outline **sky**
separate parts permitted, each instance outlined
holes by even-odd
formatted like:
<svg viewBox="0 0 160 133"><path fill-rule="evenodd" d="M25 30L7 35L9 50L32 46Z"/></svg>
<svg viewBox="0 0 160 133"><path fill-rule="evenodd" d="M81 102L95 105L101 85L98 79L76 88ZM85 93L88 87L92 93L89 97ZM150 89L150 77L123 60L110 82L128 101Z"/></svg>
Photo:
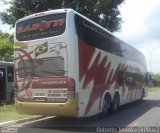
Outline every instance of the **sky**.
<svg viewBox="0 0 160 133"><path fill-rule="evenodd" d="M116 36L125 42L134 47L143 53L146 59L146 62L149 73L150 71L154 73L160 73L160 22L160 0L125 0L125 4L124 2L119 8L119 9L121 13L122 20L123 18L122 28L120 32L114 33ZM0 29L4 32L14 33L14 29L10 29L8 25L2 25L1 20L0 23ZM9 6L5 5L5 7L0 0L0 12L4 11ZM151 66L150 64L151 61Z"/></svg>
<svg viewBox="0 0 160 133"><path fill-rule="evenodd" d="M14 29L10 29L10 26L6 24L2 24L1 19L0 22L0 30L4 31L2 32L6 32L13 33L14 31ZM0 0L0 12L2 12L6 9L9 8L9 5L4 5L2 1L3 0ZM10 0L6 0L8 1Z"/></svg>
<svg viewBox="0 0 160 133"><path fill-rule="evenodd" d="M119 9L121 13L123 20L121 32L115 33L116 36L130 45L134 47L140 51L145 55L148 71L150 72L150 66L151 68L151 72L156 73L160 73L160 24L160 0L126 0L125 3L120 6ZM151 61L151 66L150 64Z"/></svg>

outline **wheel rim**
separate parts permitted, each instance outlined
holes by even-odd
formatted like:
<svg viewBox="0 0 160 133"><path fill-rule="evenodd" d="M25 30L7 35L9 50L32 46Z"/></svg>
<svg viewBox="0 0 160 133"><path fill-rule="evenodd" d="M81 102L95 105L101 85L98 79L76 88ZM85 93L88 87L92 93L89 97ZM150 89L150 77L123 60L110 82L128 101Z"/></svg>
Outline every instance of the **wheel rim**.
<svg viewBox="0 0 160 133"><path fill-rule="evenodd" d="M103 105L102 113L105 114L107 114L110 107L110 97L109 96L105 96L104 100Z"/></svg>
<svg viewBox="0 0 160 133"><path fill-rule="evenodd" d="M115 95L113 102L113 108L115 111L118 107L119 102L119 98L118 95Z"/></svg>
<svg viewBox="0 0 160 133"><path fill-rule="evenodd" d="M144 98L145 94L144 89L142 92L142 98Z"/></svg>

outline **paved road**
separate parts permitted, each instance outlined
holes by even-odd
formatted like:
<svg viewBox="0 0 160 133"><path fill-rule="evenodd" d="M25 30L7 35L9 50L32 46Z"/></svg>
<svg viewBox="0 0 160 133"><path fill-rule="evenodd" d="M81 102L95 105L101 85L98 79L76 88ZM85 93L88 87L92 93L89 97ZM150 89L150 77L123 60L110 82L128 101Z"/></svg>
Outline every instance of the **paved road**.
<svg viewBox="0 0 160 133"><path fill-rule="evenodd" d="M71 119L57 118L53 118L45 120L24 125L18 129L18 133L53 133L53 132L57 133L78 132L95 132L101 127L144 127L160 127L160 92L154 92L156 93L152 93L141 102L137 102L127 105L123 106L115 115L110 115L105 118L100 118L97 116L91 118L83 119Z"/></svg>

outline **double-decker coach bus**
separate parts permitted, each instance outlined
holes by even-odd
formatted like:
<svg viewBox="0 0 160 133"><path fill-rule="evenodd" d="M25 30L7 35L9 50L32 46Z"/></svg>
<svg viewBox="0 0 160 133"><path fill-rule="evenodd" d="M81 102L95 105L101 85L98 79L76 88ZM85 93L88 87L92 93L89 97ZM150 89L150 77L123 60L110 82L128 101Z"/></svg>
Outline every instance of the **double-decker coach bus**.
<svg viewBox="0 0 160 133"><path fill-rule="evenodd" d="M26 114L41 115L50 115L66 117L86 117L101 113L104 115L109 112L107 111L116 112L119 106L143 98L146 94L147 87L145 82L146 68L145 57L138 51L117 38L102 27L82 15L71 9L60 9L58 10L48 11L39 13L22 18L16 22L15 43L14 50L15 54L15 79L16 101L16 108L18 112Z"/></svg>

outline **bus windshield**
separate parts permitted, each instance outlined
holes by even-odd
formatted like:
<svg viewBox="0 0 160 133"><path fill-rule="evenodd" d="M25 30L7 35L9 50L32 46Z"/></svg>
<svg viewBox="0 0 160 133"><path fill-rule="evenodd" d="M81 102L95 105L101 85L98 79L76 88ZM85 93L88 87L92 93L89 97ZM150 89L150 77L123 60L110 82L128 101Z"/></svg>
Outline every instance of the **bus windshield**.
<svg viewBox="0 0 160 133"><path fill-rule="evenodd" d="M29 19L25 21L20 21L22 22L17 23L16 28L16 37L18 41L25 41L37 39L51 37L63 34L65 30L66 25L65 20L66 22L66 13L62 13L58 14L54 14L40 17L32 18L34 19Z"/></svg>

